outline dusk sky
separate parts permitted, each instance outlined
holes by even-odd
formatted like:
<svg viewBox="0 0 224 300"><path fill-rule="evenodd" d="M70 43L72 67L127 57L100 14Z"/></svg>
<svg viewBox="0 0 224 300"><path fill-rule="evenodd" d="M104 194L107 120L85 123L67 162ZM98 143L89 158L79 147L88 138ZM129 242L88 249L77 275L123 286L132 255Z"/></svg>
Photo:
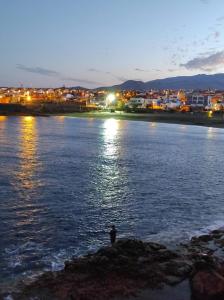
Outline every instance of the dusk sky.
<svg viewBox="0 0 224 300"><path fill-rule="evenodd" d="M0 86L17 86L21 85L35 87L78 86L93 87L117 84L129 79L148 81L153 79L185 75L204 73L208 74L224 72L224 0L76 0L0 0L1 13L0 18Z"/></svg>

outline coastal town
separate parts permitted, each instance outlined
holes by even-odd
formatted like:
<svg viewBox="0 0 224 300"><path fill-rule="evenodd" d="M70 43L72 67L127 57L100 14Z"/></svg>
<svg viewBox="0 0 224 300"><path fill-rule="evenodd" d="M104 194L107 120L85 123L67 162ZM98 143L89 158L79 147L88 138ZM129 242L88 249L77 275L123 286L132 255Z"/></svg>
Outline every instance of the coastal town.
<svg viewBox="0 0 224 300"><path fill-rule="evenodd" d="M94 90L86 89L80 87L76 88L68 88L64 87L58 88L26 88L21 86L20 88L14 88L4 87L0 88L0 112L7 111L15 111L22 107L28 107L36 111L46 110L48 104L52 108L54 104L61 107L66 111L80 111L103 110L135 112L163 111L190 112L198 111L203 112L207 112L211 114L214 112L222 112L224 109L224 91L218 90L151 90L147 91L129 90L116 90L98 89Z"/></svg>

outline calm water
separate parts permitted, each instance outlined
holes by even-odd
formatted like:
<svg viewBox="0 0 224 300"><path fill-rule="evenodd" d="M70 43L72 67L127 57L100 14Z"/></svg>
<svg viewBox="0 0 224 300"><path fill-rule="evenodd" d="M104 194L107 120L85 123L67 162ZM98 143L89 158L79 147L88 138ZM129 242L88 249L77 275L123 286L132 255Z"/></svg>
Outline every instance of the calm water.
<svg viewBox="0 0 224 300"><path fill-rule="evenodd" d="M224 130L191 126L108 120L81 119L57 117L43 118L21 117L0 117L0 280L2 284L14 281L22 276L29 276L47 269L56 269L61 267L66 258L91 251L108 242L108 226L113 223L117 225L120 237L129 236L165 242L173 240L176 242L210 226L218 226L224 222L224 188L223 184L224 164Z"/></svg>

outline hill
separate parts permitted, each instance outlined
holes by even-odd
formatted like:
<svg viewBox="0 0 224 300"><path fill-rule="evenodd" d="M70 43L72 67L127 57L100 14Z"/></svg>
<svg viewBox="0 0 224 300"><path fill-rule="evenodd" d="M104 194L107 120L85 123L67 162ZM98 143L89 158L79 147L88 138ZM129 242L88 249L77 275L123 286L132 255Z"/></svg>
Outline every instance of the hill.
<svg viewBox="0 0 224 300"><path fill-rule="evenodd" d="M153 89L183 89L188 90L192 89L194 90L199 89L203 90L207 89L211 89L224 90L224 73L209 75L204 74L200 74L192 76L180 76L162 79L159 79L146 82L141 81L129 80L121 84L108 87L104 87L103 89L114 90L136 90L143 91ZM97 89L102 89L101 87Z"/></svg>

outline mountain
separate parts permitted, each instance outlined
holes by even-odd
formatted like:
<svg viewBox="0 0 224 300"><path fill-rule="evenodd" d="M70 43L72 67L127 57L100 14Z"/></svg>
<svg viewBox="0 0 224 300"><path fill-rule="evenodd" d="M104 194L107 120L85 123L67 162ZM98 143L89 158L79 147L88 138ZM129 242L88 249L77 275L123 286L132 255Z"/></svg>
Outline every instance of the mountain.
<svg viewBox="0 0 224 300"><path fill-rule="evenodd" d="M191 76L184 76L172 77L163 79L159 79L146 82L141 81L129 80L119 85L115 85L110 87L99 88L99 89L118 90L136 90L143 91L153 89L183 89L187 90L194 89L194 90L199 89L203 90L207 89L211 89L224 90L224 72L219 74L215 74L211 75L202 74Z"/></svg>
<svg viewBox="0 0 224 300"><path fill-rule="evenodd" d="M86 90L87 91L91 89L80 86L75 86L73 87L69 87L69 89L80 90Z"/></svg>

